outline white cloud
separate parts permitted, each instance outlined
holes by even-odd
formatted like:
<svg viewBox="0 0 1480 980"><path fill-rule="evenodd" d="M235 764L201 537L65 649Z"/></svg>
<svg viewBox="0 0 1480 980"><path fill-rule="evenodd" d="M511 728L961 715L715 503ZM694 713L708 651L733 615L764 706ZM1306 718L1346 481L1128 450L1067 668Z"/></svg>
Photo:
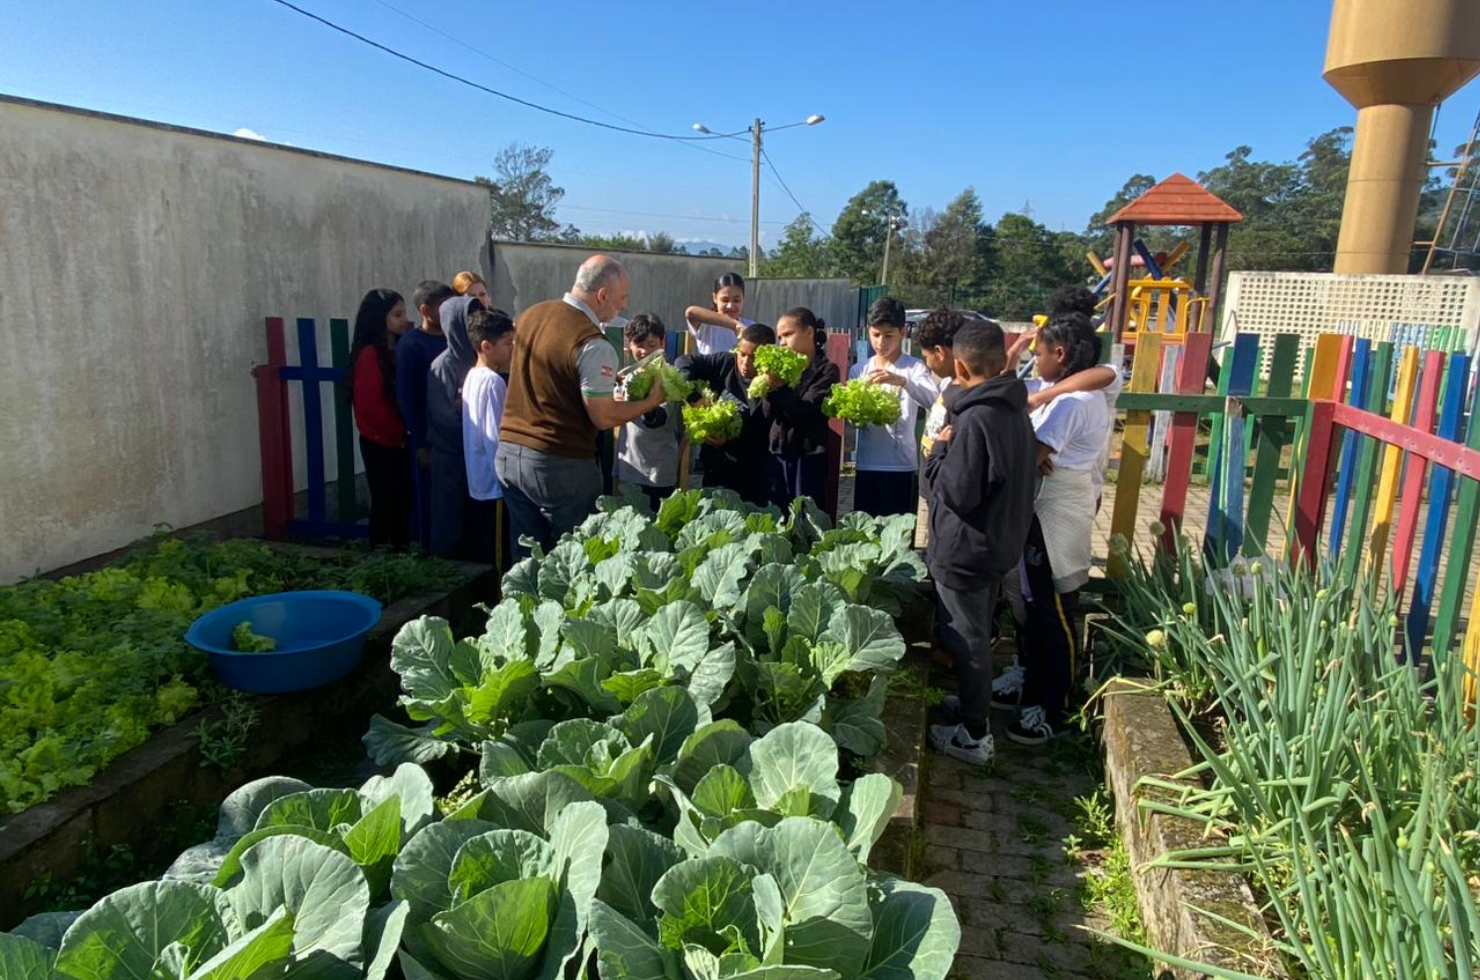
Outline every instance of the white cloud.
<svg viewBox="0 0 1480 980"><path fill-rule="evenodd" d="M267 138L250 128L242 127L233 131L232 135L239 138L247 139L266 142Z"/></svg>

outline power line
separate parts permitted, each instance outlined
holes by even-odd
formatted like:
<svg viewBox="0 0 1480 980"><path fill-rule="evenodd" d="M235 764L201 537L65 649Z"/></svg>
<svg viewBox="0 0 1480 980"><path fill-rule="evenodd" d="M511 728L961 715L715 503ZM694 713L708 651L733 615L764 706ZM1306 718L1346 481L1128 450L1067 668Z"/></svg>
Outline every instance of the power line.
<svg viewBox="0 0 1480 980"><path fill-rule="evenodd" d="M797 198L787 185L764 148L762 148L762 157L782 189L798 209L800 213L806 217L816 230L825 235L829 233L820 226L811 213Z"/></svg>
<svg viewBox="0 0 1480 980"><path fill-rule="evenodd" d="M538 111L577 122L625 134L684 143L695 143L727 138L736 134L718 134L694 136L681 136L622 126L569 113L506 93L442 69L400 52L285 0L270 0L280 5L329 28L401 60L477 90Z"/></svg>
<svg viewBox="0 0 1480 980"><path fill-rule="evenodd" d="M493 55L469 43L463 39L405 11L384 0L374 0L377 4L487 60L572 100L634 126L643 127L643 123L620 114L582 98ZM686 142L682 144L705 153L740 162L748 162L742 157Z"/></svg>

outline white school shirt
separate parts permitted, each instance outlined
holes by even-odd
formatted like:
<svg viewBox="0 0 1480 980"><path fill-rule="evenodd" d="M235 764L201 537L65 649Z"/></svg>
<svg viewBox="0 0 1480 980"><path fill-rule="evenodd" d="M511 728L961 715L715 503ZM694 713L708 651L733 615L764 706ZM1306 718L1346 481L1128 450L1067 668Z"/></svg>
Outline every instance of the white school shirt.
<svg viewBox="0 0 1480 980"><path fill-rule="evenodd" d="M464 453L469 495L472 499L481 501L501 498L504 494L495 474L494 461L499 443L499 430L507 392L507 384L498 374L486 367L475 365L466 376L462 391L462 421Z"/></svg>
<svg viewBox="0 0 1480 980"><path fill-rule="evenodd" d="M902 353L893 364L881 363L876 356L857 363L850 368L848 379L858 379L875 366L882 367L905 378L905 385L895 388L901 409L899 420L888 426L871 425L854 427L857 434L856 467L859 471L913 472L917 467L917 453L915 436L917 413L920 408L930 409L939 395L940 382L922 360Z"/></svg>
<svg viewBox="0 0 1480 980"><path fill-rule="evenodd" d="M708 324L698 324L686 319L688 331L695 338L696 352L702 354L726 353L736 347L739 335L738 331L730 330L724 327ZM742 329L756 322L742 317L737 319Z"/></svg>
<svg viewBox="0 0 1480 980"><path fill-rule="evenodd" d="M1111 417L1106 399L1099 390L1059 395L1047 404L1034 410L1030 415L1037 440L1053 449L1053 464L1056 469L1083 470L1093 475L1098 472ZM1029 382L1030 393L1046 387L1042 380L1035 378Z"/></svg>

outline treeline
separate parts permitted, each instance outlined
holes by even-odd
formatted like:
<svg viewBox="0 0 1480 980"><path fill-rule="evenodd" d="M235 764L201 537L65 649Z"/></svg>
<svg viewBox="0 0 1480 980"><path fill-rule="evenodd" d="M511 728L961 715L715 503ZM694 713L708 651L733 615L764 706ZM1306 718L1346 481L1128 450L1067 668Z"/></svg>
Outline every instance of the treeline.
<svg viewBox="0 0 1480 980"><path fill-rule="evenodd" d="M988 222L977 191L969 186L938 211L930 206L911 208L892 180L874 180L847 202L827 232L805 212L787 225L778 244L761 255L761 273L768 276L845 276L862 286L883 281L887 238L889 291L911 306L949 305L979 309L1004 319L1025 319L1044 308L1048 294L1062 283L1089 281L1095 274L1085 255L1092 249L1104 258L1113 252L1113 230L1105 223L1111 215L1152 187L1163 175L1135 174L1077 231L1052 231L1026 213L1011 212ZM1197 174L1195 179L1244 214L1229 236L1229 269L1330 271L1334 259L1351 148L1352 128L1340 127L1312 138L1296 161L1257 161L1250 146L1235 147L1220 166ZM552 215L563 191L551 184L546 171L551 151L512 147L499 154L497 180L479 179L490 184L496 233L524 240L554 240L606 248L623 248L661 252L682 251L666 233L638 237L584 235L572 225L561 227ZM1433 172L1424 194L1416 238L1430 238L1453 172ZM1195 230L1149 227L1140 233L1152 251L1169 251ZM743 261L748 255L743 247L724 254ZM1421 265L1425 250L1415 249L1412 268Z"/></svg>

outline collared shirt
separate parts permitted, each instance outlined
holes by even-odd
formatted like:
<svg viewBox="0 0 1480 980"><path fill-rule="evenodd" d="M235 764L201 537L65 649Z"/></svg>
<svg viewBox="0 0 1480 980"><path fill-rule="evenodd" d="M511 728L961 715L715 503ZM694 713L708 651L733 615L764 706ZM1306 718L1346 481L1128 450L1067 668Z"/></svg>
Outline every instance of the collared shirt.
<svg viewBox="0 0 1480 980"><path fill-rule="evenodd" d="M576 353L576 366L580 379L582 396L589 398L611 398L615 385L615 374L619 360L614 347L603 337L589 340ZM603 329L603 323L589 305L572 293L566 292L562 301L585 314L598 329Z"/></svg>

